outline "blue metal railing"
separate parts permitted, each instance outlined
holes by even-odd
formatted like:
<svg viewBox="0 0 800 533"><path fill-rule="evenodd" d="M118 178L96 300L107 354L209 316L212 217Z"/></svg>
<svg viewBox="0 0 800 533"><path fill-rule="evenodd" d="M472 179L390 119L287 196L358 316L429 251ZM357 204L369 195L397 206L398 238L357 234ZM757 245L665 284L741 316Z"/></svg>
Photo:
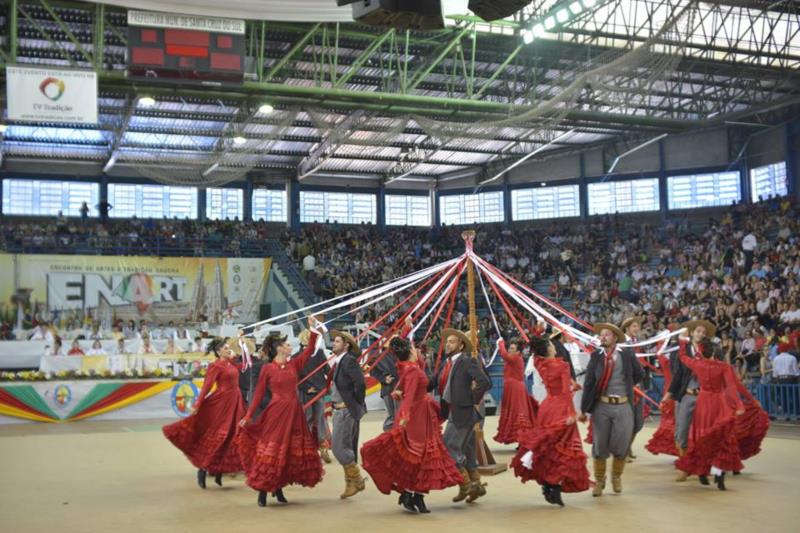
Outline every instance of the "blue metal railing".
<svg viewBox="0 0 800 533"><path fill-rule="evenodd" d="M800 419L800 384L755 384L750 387L751 392L761 404L763 408L767 411L770 417L774 419L796 420Z"/></svg>

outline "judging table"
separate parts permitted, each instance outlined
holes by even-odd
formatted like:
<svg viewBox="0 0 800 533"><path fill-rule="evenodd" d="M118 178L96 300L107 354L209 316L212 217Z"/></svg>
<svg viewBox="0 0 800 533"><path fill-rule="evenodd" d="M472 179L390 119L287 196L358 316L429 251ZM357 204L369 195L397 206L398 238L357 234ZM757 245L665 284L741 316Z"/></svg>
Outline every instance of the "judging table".
<svg viewBox="0 0 800 533"><path fill-rule="evenodd" d="M205 366L213 361L215 357L211 355L207 355L197 352L171 355L163 354L142 354L99 356L42 356L39 361L39 371L53 374L64 371L100 371L120 372L128 370L152 370L159 369L173 371L177 373L176 364Z"/></svg>

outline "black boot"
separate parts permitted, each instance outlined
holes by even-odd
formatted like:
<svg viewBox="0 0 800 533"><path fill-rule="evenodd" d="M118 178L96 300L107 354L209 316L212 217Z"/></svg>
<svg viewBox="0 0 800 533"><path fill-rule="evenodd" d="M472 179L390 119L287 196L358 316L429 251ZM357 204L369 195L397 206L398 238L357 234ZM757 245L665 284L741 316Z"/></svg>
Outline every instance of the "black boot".
<svg viewBox="0 0 800 533"><path fill-rule="evenodd" d="M259 491L258 495L258 499L257 502L259 507L266 507L267 505L267 493L264 491Z"/></svg>
<svg viewBox="0 0 800 533"><path fill-rule="evenodd" d="M564 507L564 503L561 496L561 485L551 485L551 503Z"/></svg>
<svg viewBox="0 0 800 533"><path fill-rule="evenodd" d="M702 476L699 476L699 481L701 485L705 485L706 486L710 484L708 477L709 476L704 475L700 475Z"/></svg>
<svg viewBox="0 0 800 533"><path fill-rule="evenodd" d="M714 480L719 490L726 490L724 479L725 475L724 472L720 475L716 475L714 476Z"/></svg>
<svg viewBox="0 0 800 533"><path fill-rule="evenodd" d="M419 493L418 493L413 496L413 501L414 505L420 513L426 514L431 512L426 506L424 499L424 495Z"/></svg>
<svg viewBox="0 0 800 533"><path fill-rule="evenodd" d="M277 500L278 502L283 503L288 503L288 501L285 497L281 488L274 492L273 495Z"/></svg>
<svg viewBox="0 0 800 533"><path fill-rule="evenodd" d="M216 474L214 478L215 484L216 484L220 487L222 487L223 486L222 481L222 474Z"/></svg>
<svg viewBox="0 0 800 533"><path fill-rule="evenodd" d="M197 482L198 486L202 489L206 489L206 471L201 469L198 469L197 474Z"/></svg>
<svg viewBox="0 0 800 533"><path fill-rule="evenodd" d="M400 495L399 503L402 504L405 509L412 512L416 512L416 509L414 505L414 496L410 492L404 491Z"/></svg>
<svg viewBox="0 0 800 533"><path fill-rule="evenodd" d="M544 484L542 487L542 493L548 503L554 503L552 499L552 486L548 484Z"/></svg>
<svg viewBox="0 0 800 533"><path fill-rule="evenodd" d="M736 476L742 475L741 474L741 472L739 471L733 471L733 475Z"/></svg>

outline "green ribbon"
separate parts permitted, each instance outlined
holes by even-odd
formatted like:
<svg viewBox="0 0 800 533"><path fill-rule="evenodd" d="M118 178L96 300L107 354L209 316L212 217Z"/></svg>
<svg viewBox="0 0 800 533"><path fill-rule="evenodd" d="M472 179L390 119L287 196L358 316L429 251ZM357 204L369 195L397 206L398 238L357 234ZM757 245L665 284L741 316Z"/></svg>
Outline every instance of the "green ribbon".
<svg viewBox="0 0 800 533"><path fill-rule="evenodd" d="M47 404L33 386L27 385L21 386L8 386L4 387L5 391L12 395L26 405L53 419L59 420L60 418Z"/></svg>

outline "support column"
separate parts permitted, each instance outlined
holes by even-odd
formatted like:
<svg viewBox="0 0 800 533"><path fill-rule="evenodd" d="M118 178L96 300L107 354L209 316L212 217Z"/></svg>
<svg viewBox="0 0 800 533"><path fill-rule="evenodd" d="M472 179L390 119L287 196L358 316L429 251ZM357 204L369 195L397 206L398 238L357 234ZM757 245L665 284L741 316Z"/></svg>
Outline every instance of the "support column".
<svg viewBox="0 0 800 533"><path fill-rule="evenodd" d="M287 182L286 186L287 190L287 207L289 218L288 225L291 230L298 233L300 229L300 183L295 177Z"/></svg>
<svg viewBox="0 0 800 533"><path fill-rule="evenodd" d="M441 227L440 208L439 209L440 204L439 200L440 196L440 192L437 190L432 190L431 193L432 201L433 217L433 221L434 227Z"/></svg>
<svg viewBox="0 0 800 533"><path fill-rule="evenodd" d="M206 221L206 211L207 193L206 188L198 188L198 200L197 198L198 206L198 220L202 221Z"/></svg>
<svg viewBox="0 0 800 533"><path fill-rule="evenodd" d="M668 192L666 171L665 150L664 142L663 139L658 142L659 165L658 178L659 200L660 211L662 220L666 220L668 213Z"/></svg>
<svg viewBox="0 0 800 533"><path fill-rule="evenodd" d="M586 176L585 154L582 151L579 155L579 211L581 220L586 220L588 217L588 188Z"/></svg>
<svg viewBox="0 0 800 533"><path fill-rule="evenodd" d="M382 180L378 191L376 204L377 212L377 225L381 234L385 234L386 230L386 189L385 184Z"/></svg>
<svg viewBox="0 0 800 533"><path fill-rule="evenodd" d="M100 179L99 188L99 201L100 203L104 202L108 202L108 175L103 174ZM98 211L98 217L101 215Z"/></svg>
<svg viewBox="0 0 800 533"><path fill-rule="evenodd" d="M242 220L249 221L253 220L252 206L253 186L253 181L251 176L246 176L246 181L243 187L243 213Z"/></svg>
<svg viewBox="0 0 800 533"><path fill-rule="evenodd" d="M512 216L511 193L510 188L508 182L508 174L503 175L503 184L502 188L503 196L504 218L504 224L506 227L510 227L512 223Z"/></svg>
<svg viewBox="0 0 800 533"><path fill-rule="evenodd" d="M786 174L788 193L788 197L800 198L800 173L798 166L800 154L796 150L795 144L800 135L800 121L794 121L785 125L785 154Z"/></svg>

